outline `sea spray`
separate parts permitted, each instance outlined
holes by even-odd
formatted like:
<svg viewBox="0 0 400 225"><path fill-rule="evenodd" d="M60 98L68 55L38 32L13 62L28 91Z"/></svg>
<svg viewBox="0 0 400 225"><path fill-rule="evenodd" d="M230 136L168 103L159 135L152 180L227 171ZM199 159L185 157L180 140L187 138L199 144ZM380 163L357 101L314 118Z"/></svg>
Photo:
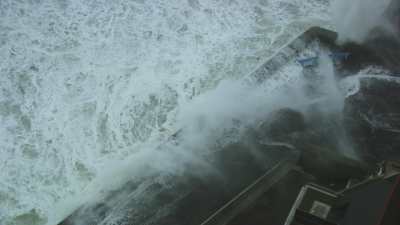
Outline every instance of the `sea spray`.
<svg viewBox="0 0 400 225"><path fill-rule="evenodd" d="M350 41L361 43L365 41L370 36L373 29L378 27L387 30L392 30L393 28L391 24L386 17L385 13L391 1L389 0L335 0L332 5L333 15L333 24L339 34L339 43Z"/></svg>
<svg viewBox="0 0 400 225"><path fill-rule="evenodd" d="M169 205L167 210L174 210L175 202L192 191L182 184L189 174L196 174L196 179L204 179L207 184L210 174L214 174L214 185L222 185L225 179L225 173L219 169L222 165L214 164L219 151L223 150L225 155L220 155L222 162L229 162L229 156L226 160L225 157L235 152L229 153L231 144L240 143L241 149L258 159L266 157L257 150L252 148L259 141L264 140L263 145L274 147L281 146L292 150L291 140L287 139L280 144L267 142L271 137L265 136L258 139L252 138L253 143L246 144L246 135L249 130L258 129L259 124L271 119L276 113L288 111L283 109L289 109L299 115L304 114L313 129L329 129L334 133L329 138L339 145L333 151L341 148L341 132L337 132L336 127L319 127L321 119L314 121L312 116L307 114L318 114L323 120L336 119L342 107L344 96L340 94L334 76L332 63L326 55L321 55L320 67L316 69L315 78L319 78L315 88L315 95L308 95L306 89L311 81L303 76L302 68L298 65L290 64L278 71L277 75L284 75L267 79L265 83L249 86L243 79L235 80L227 80L221 83L213 90L197 96L180 110L177 121L182 130L175 136L179 141L163 144L142 158L133 158L122 165L123 170L116 171L115 175L124 175L132 176L129 182L116 192L111 191L103 197L95 197L94 205L88 204L79 210L73 217L73 224L80 225L97 222L104 224L143 222L150 224L157 224L157 216L162 212L167 213L163 205ZM173 192L171 202L158 201L158 194ZM268 166L268 160L273 161L273 152L263 162L263 166ZM99 177L101 182L107 183L113 179ZM94 185L95 191L102 185ZM137 171L145 172L142 177ZM180 176L178 171L183 172L184 176Z"/></svg>
<svg viewBox="0 0 400 225"><path fill-rule="evenodd" d="M318 0L222 1L138 1L48 1L24 1L0 0L0 7L0 135L1 148L0 166L2 170L0 177L0 224L5 224L53 225L66 216L94 193L112 189L114 185L140 174L153 164L157 171L170 170L179 174L180 166L170 166L177 161L174 153L165 158L159 152L148 149L159 145L179 127L175 122L175 116L180 107L198 95L213 88L222 80L228 77L240 77L246 74L294 35L314 24L315 19L321 22L326 21L327 2ZM190 158L190 154L180 154L180 158ZM29 224L25 218L33 218ZM116 184L106 183L108 179Z"/></svg>

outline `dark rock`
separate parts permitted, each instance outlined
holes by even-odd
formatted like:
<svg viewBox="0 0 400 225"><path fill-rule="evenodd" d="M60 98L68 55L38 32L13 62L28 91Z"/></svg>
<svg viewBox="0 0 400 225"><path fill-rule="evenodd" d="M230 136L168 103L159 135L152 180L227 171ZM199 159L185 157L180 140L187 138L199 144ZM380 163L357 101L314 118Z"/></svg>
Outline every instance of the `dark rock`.
<svg viewBox="0 0 400 225"><path fill-rule="evenodd" d="M323 146L314 145L310 144L306 144L301 147L301 154L299 164L303 169L306 172L315 176L318 180L322 181L333 182L340 180L347 182L348 179L353 178L362 178L368 174L371 169L368 165L361 162L357 160L346 157L334 150L326 148Z"/></svg>
<svg viewBox="0 0 400 225"><path fill-rule="evenodd" d="M390 159L400 159L400 84L392 81L373 78L362 78L360 85L360 91L346 100L344 111L344 116L345 124L348 133L351 137L359 154L365 159L373 162Z"/></svg>
<svg viewBox="0 0 400 225"><path fill-rule="evenodd" d="M397 32L389 31L388 29L380 27L376 27L372 29L368 37L363 44L353 43L355 42L346 43L342 46L338 46L340 51L347 52L351 53L350 57L342 63L343 69L347 71L351 71L353 73L359 71L367 66L378 66L386 69L394 73L400 73L400 66L399 62L400 56L400 35L398 30Z"/></svg>
<svg viewBox="0 0 400 225"><path fill-rule="evenodd" d="M290 135L296 132L304 131L306 128L306 124L303 115L299 112L289 108L284 108L276 111L270 114L266 121L262 123L259 127L260 138L269 138L283 140L287 139L289 135Z"/></svg>

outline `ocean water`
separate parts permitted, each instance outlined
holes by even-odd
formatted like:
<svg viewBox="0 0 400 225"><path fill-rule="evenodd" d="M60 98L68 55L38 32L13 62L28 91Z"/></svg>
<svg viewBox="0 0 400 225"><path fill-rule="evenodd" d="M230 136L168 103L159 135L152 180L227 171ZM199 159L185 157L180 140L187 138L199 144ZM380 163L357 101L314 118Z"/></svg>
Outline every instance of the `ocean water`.
<svg viewBox="0 0 400 225"><path fill-rule="evenodd" d="M215 93L207 97L209 92L226 80L241 79L296 35L313 25L329 26L330 16L329 12L330 0L124 0L118 1L96 0L0 0L0 224L11 225L54 225L85 202L148 169L180 173L182 169L174 156L154 150L183 126L193 126L190 114L199 111L226 110L218 106L218 100L225 101L224 92L215 99ZM234 92L241 87L229 86L228 96L236 98L242 96L241 92ZM205 141L206 136L189 140L193 147ZM185 152L179 152L187 163L194 158ZM231 99L229 109L242 110ZM221 118L211 121L217 127ZM199 99L203 104L191 104ZM207 99L214 103L207 105Z"/></svg>

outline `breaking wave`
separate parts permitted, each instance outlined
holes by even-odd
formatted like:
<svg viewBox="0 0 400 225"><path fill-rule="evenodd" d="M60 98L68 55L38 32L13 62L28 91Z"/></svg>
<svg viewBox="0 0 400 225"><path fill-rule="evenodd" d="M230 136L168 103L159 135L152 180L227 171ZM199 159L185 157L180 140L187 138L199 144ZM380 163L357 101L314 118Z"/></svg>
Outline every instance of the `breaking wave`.
<svg viewBox="0 0 400 225"><path fill-rule="evenodd" d="M325 24L328 19L328 1L314 0L270 0L248 1L237 0L173 1L161 0L145 1L141 0L121 1L91 0L87 1L69 0L35 0L25 1L1 0L0 5L0 169L0 223L8 225L54 225L83 203L131 178L148 175L145 171L149 168L178 174L182 168L179 160L168 151L160 152L155 149L178 130L184 121L193 119L191 113L209 109L220 110L218 101L225 101L223 92L209 105L190 109L193 99L199 101L224 80L240 78L248 73L294 36L312 25ZM238 107L234 101L224 106L233 111L246 114L246 109ZM182 150L179 154L182 162L189 162L192 155ZM240 87L228 86L240 98L245 94ZM216 112L215 124L223 122Z"/></svg>

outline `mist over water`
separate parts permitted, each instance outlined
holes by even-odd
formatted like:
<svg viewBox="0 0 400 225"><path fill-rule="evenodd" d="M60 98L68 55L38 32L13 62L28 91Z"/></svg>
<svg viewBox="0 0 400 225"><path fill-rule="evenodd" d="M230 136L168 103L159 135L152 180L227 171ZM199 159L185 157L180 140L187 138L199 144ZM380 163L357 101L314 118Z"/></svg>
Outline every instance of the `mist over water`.
<svg viewBox="0 0 400 225"><path fill-rule="evenodd" d="M253 91L239 83L228 81L220 82L227 78L239 78L246 75L293 36L301 32L309 26L327 21L328 2L315 0L205 1L190 0L186 1L96 1L24 1L2 0L0 4L0 122L0 224L12 225L16 224L53 225L77 208L80 204L94 199L130 179L146 176L162 171L170 174L180 173L185 163L203 163L196 161L196 154L204 154L207 149L197 149L198 143L210 140L207 132L213 129L216 138L220 133L219 128L229 128L234 120L247 120L250 125L274 108L271 104L281 106L279 98L288 98L281 94L272 94L264 101L265 88ZM194 149L170 148L162 151L156 149L182 126L197 132L198 126L204 126L198 136L190 135L185 143ZM280 86L279 81L272 82L267 85ZM287 76L294 71L288 71L282 74Z"/></svg>
<svg viewBox="0 0 400 225"><path fill-rule="evenodd" d="M344 42L351 41L359 43L363 42L370 36L373 29L378 27L388 31L393 29L392 25L385 16L385 12L392 0L350 0L352 1L344 0L335 0L332 6L333 16L333 24L339 34L339 42Z"/></svg>
<svg viewBox="0 0 400 225"><path fill-rule="evenodd" d="M162 210L158 210L159 205L152 205L154 195L166 189L174 188L174 178L185 174L187 168L191 168L191 173L204 177L208 174L217 174L221 172L210 163L213 154L229 144L239 142L244 139L248 130L256 128L261 124L274 117L275 113L282 109L290 109L302 113L310 124L314 124L313 115L318 114L331 122L335 121L339 125L334 136L329 137L337 144L336 149L351 157L356 157L345 137L341 125L341 116L347 91L336 79L332 62L328 55L323 53L317 69L312 73L312 77L305 77L301 66L291 63L280 70L276 75L265 82L256 86L247 84L244 79L233 80L229 79L222 81L213 89L197 96L193 100L181 107L177 116L177 123L181 129L176 142L168 141L133 155L129 158L119 162L124 164L118 166L108 175L99 176L90 186L84 194L86 203L91 201L107 205L111 212L107 214L106 218L101 219L101 224L122 224L126 221L139 223L144 221L141 217L146 217L151 208L157 209L151 219L145 220L147 224L159 224L158 218L162 212L164 203L159 203ZM73 220L75 225L83 225L88 224L91 218L98 218L102 216L90 204L87 209L83 210ZM106 193L100 193L104 190L112 190L127 180L137 180L140 184L138 188L126 185L109 199ZM155 183L163 187L152 192L151 186ZM290 142L272 143L277 144L291 146ZM182 191L182 196L186 195L186 189L176 191ZM148 210L142 211L145 206L150 207ZM175 202L170 202L172 209Z"/></svg>

